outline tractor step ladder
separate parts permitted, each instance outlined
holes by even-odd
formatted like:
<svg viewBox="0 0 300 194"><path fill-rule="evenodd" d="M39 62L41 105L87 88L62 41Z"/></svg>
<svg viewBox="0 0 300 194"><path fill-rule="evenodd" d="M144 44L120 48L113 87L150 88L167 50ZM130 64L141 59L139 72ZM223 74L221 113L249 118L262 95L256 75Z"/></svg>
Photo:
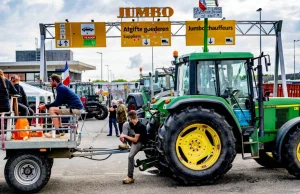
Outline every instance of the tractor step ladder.
<svg viewBox="0 0 300 194"><path fill-rule="evenodd" d="M242 157L244 160L248 159L252 159L259 158L259 147L258 134L257 134L254 137L256 138L252 139L251 140L250 135L251 137L254 132L255 134L255 129L253 127L246 127L242 129ZM246 146L250 146L251 152L251 156L245 156L245 148ZM243 140L246 139L250 139L246 141ZM257 130L256 132L257 133Z"/></svg>

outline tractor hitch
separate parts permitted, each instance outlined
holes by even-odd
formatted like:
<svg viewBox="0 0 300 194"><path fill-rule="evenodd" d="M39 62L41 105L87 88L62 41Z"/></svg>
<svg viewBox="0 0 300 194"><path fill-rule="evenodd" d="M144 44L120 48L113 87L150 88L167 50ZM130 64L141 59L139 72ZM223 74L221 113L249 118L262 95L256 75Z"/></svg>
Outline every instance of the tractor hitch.
<svg viewBox="0 0 300 194"><path fill-rule="evenodd" d="M137 159L136 162L135 167L139 167L140 172L141 171L144 171L158 164L159 162L157 157L152 157L150 158L149 158L142 160Z"/></svg>

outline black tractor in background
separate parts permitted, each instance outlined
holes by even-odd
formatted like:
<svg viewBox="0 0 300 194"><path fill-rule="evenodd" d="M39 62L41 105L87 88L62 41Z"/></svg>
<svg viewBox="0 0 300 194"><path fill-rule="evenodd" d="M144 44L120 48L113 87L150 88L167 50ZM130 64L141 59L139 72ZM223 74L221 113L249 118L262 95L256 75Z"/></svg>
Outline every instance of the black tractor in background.
<svg viewBox="0 0 300 194"><path fill-rule="evenodd" d="M82 82L78 83L71 83L70 85L70 89L74 91L80 98L84 106L85 110L87 113L86 118L92 118L94 117L99 120L103 120L107 118L108 114L108 110L107 107L99 102L99 97L94 90L94 86L93 83L89 82Z"/></svg>

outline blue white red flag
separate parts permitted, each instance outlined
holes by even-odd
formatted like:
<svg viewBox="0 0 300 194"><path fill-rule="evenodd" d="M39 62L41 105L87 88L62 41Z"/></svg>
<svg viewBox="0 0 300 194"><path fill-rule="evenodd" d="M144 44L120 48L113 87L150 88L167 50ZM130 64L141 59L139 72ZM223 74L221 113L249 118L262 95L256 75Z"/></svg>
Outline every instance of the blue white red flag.
<svg viewBox="0 0 300 194"><path fill-rule="evenodd" d="M65 86L69 86L71 81L70 79L69 70L67 62L66 63L63 74L63 83Z"/></svg>
<svg viewBox="0 0 300 194"><path fill-rule="evenodd" d="M205 11L207 9L206 0L199 0L199 8L203 11Z"/></svg>

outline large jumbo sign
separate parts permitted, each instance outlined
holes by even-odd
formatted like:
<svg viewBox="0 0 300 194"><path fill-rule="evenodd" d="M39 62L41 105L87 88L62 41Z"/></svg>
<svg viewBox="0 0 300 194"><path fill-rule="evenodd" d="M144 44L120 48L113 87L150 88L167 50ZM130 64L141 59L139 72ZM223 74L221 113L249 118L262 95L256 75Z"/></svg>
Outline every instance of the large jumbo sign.
<svg viewBox="0 0 300 194"><path fill-rule="evenodd" d="M138 7L134 8L128 7L122 7L124 8L119 8L119 14L118 18L136 18L155 17L170 17L174 14L174 10L170 7L146 7L142 8Z"/></svg>

